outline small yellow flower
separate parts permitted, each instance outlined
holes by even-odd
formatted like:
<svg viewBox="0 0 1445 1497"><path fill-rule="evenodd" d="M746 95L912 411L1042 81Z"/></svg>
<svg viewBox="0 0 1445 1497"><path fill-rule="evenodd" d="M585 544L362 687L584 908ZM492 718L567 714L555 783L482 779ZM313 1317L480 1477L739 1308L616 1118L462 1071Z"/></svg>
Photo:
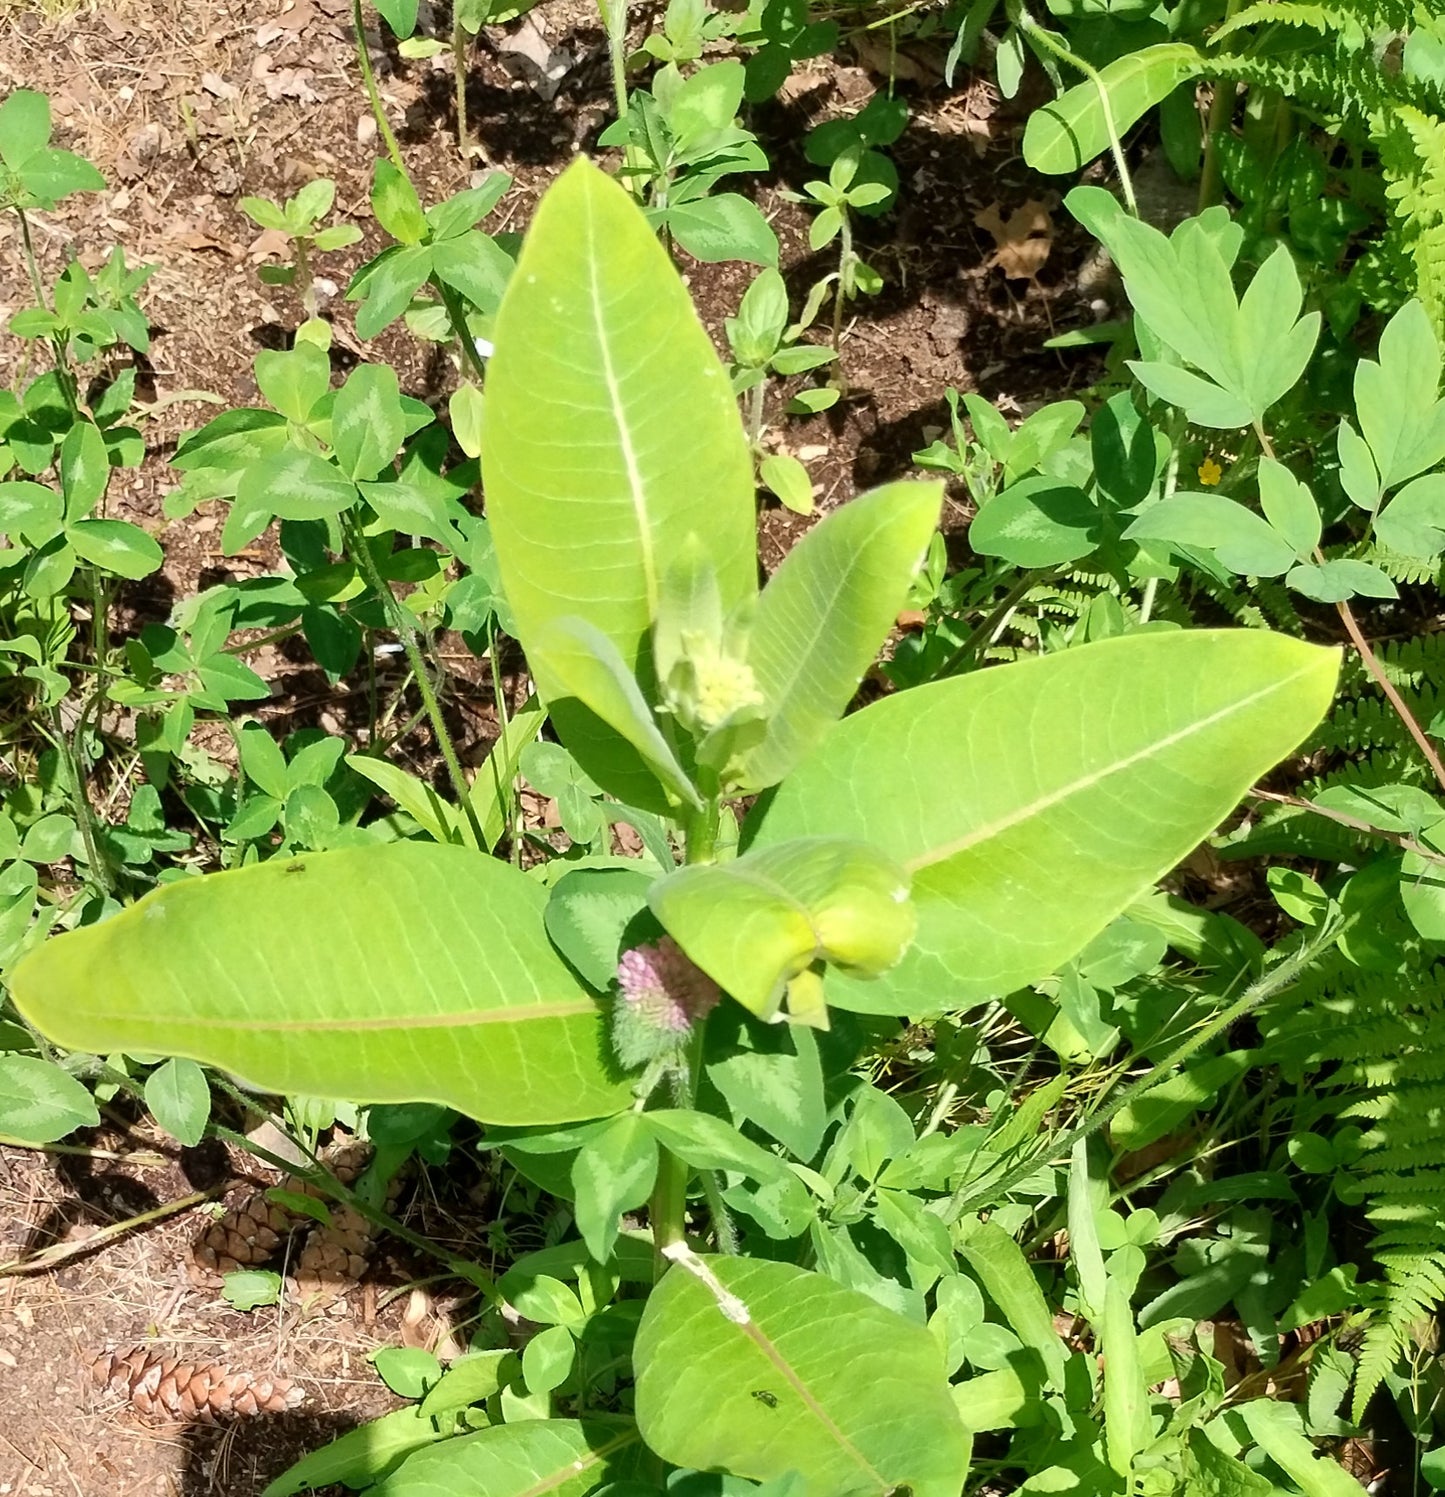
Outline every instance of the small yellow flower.
<svg viewBox="0 0 1445 1497"><path fill-rule="evenodd" d="M1223 475L1223 468L1211 457L1207 457L1200 465L1198 471L1199 481L1206 486L1214 486L1218 485Z"/></svg>

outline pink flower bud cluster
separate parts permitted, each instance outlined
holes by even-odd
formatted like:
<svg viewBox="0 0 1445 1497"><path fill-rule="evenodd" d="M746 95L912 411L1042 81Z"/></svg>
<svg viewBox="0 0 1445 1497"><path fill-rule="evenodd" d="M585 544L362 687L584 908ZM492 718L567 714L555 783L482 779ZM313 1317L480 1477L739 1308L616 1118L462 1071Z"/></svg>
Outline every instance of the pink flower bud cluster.
<svg viewBox="0 0 1445 1497"><path fill-rule="evenodd" d="M672 937L663 936L658 942L630 949L619 959L618 980L623 1002L639 1018L658 1031L683 1037L711 1011L721 997L717 985L684 954Z"/></svg>

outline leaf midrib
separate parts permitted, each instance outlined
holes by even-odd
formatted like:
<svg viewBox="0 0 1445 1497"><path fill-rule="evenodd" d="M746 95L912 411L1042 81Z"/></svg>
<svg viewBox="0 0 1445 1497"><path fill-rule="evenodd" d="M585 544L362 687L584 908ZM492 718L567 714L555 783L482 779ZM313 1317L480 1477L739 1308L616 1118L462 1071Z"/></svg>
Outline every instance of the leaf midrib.
<svg viewBox="0 0 1445 1497"><path fill-rule="evenodd" d="M597 1013L595 1000L580 998L446 1014L414 1014L371 1016L357 1019L329 1018L283 1020L267 1019L264 1033L340 1033L445 1028L464 1028L492 1024L513 1024L542 1019L564 1018ZM206 1031L246 1031L255 1027L233 1017L163 1014L148 1011L143 1022L167 1029L174 1027ZM105 1015L92 1016L104 1020Z"/></svg>
<svg viewBox="0 0 1445 1497"><path fill-rule="evenodd" d="M911 874L950 860L981 844L1003 835L1013 828L1090 789L1146 760L1150 759L1240 713L1309 675L1314 668L1312 664L1177 730L1078 778L962 836L928 849L903 862L903 867Z"/></svg>
<svg viewBox="0 0 1445 1497"><path fill-rule="evenodd" d="M602 257L598 249L592 196L589 191L584 218L589 251L586 257L590 309L602 368L602 383L607 395L627 476L630 500L634 515L641 565L646 591L648 619L655 618L658 607L658 589L646 490L633 442L631 429L616 373L606 323L602 314L603 302L599 280L599 269Z"/></svg>

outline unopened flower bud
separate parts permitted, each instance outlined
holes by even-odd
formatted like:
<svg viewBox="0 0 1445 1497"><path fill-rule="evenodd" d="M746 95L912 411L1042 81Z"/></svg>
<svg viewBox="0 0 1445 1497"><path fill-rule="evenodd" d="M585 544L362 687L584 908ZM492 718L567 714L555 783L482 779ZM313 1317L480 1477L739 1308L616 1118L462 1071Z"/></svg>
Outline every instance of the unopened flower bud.
<svg viewBox="0 0 1445 1497"><path fill-rule="evenodd" d="M720 999L718 986L689 959L673 939L665 935L657 942L630 949L621 956L618 968L619 998L614 1010L613 1038L621 1061L631 1068L680 1048Z"/></svg>

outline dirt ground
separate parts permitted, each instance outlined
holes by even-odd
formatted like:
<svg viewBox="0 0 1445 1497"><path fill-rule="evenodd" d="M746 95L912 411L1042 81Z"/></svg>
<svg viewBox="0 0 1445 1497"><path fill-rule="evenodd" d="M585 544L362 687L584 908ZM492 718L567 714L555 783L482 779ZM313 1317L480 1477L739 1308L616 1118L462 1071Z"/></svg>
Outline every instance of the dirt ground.
<svg viewBox="0 0 1445 1497"><path fill-rule="evenodd" d="M352 269L381 246L366 200L376 146L351 43L348 0L126 0L74 11L65 0L0 0L0 88L35 87L51 94L59 143L86 153L110 185L36 218L39 257L48 280L73 256L95 269L118 243L132 262L159 265L142 301L156 330L150 359L139 361L138 398L170 402L146 424L147 461L124 475L112 510L144 523L166 547L165 572L124 594L119 631L137 628L197 588L270 569L274 550L223 557L217 505L172 524L161 513L175 439L215 410L183 393L205 390L234 405L256 399L250 361L261 347L283 346L302 314L294 292L263 286L255 272L278 251L237 209L245 193L281 198L318 174L336 179L338 217L363 229L361 243L318 260L324 314L334 319L338 363L383 356L397 365L407 392L440 403L455 377L449 365L396 329L364 348L342 294ZM947 40L889 48L886 30L859 31L840 59L817 59L751 120L775 166L757 196L777 227L795 308L827 265L806 250L806 216L785 194L813 176L799 143L811 123L858 109L893 76L914 117L892 152L903 180L898 212L862 228L859 248L885 278L883 293L860 306L842 349L851 396L823 416L782 420L783 390L769 397L776 439L810 467L823 509L909 469L909 456L945 425L944 388L979 389L1013 416L1089 382L1098 368L1086 354L1044 350L1045 337L1107 315L1107 289L1093 282L1085 238L1059 206L1061 184L1035 178L1019 159L1018 136L1033 95L1005 105L983 76L941 82ZM395 1405L366 1362L367 1351L400 1338L406 1294L387 1299L417 1269L380 1253L340 1317L233 1311L214 1290L191 1286L184 1265L206 1209L198 1206L70 1260L54 1272L0 1278L0 1496L252 1497L299 1453ZM538 197L577 150L589 150L611 115L605 43L595 12L575 0L544 0L528 21L484 35L470 57L468 106L489 158L516 178L490 228L523 228ZM128 1158L0 1149L0 1264L202 1190L234 1202L251 1165L107 1130L81 1144ZM307 1401L296 1413L217 1428L156 1425L90 1384L85 1365L98 1351L134 1345L297 1380ZM373 37L384 99L426 200L464 187L472 170L454 146L449 61L407 63ZM268 715L282 731L330 694L323 678L281 649L251 657L276 694ZM746 266L686 266L704 320L718 339L752 273ZM564 70L550 100L507 48L531 24ZM16 235L0 225L0 322L30 300ZM762 560L770 569L809 522L769 504L762 514ZM462 740L478 753L490 737L488 705L461 692L451 704ZM26 378L19 344L0 335L8 382ZM447 19L423 6L423 26L445 36ZM955 498L947 528L957 532L967 512Z"/></svg>

